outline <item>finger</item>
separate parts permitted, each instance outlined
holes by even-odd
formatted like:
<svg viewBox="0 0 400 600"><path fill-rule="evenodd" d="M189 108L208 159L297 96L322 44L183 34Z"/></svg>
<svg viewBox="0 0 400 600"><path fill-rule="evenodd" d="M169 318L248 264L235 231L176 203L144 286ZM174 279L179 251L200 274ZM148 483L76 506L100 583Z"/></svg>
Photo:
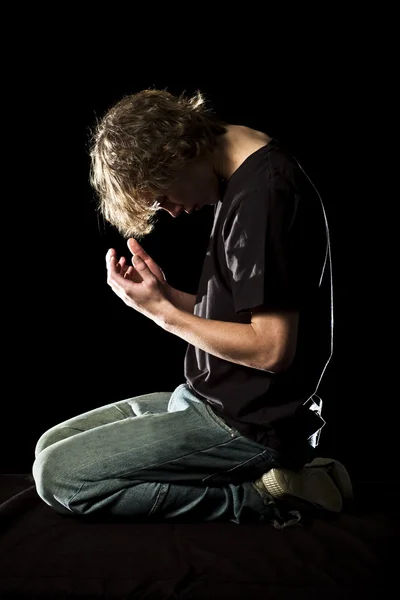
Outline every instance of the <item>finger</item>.
<svg viewBox="0 0 400 600"><path fill-rule="evenodd" d="M145 260L149 258L150 258L148 254L144 249L134 238L130 238L127 243L128 246L133 255L139 253L141 257Z"/></svg>
<svg viewBox="0 0 400 600"><path fill-rule="evenodd" d="M113 275L117 273L117 264L116 257L112 255L109 257L108 258L107 267L109 274L109 275Z"/></svg>
<svg viewBox="0 0 400 600"><path fill-rule="evenodd" d="M143 250L142 246L137 241L135 238L129 238L127 242L128 247L134 255L137 251L142 250Z"/></svg>
<svg viewBox="0 0 400 600"><path fill-rule="evenodd" d="M129 266L126 271L125 276L127 278L131 278L132 274L136 271L135 270L132 266Z"/></svg>
<svg viewBox="0 0 400 600"><path fill-rule="evenodd" d="M144 260L137 254L131 259L134 263L134 267L136 270L144 280L154 277L148 266Z"/></svg>
<svg viewBox="0 0 400 600"><path fill-rule="evenodd" d="M112 248L111 248L107 251L106 258L106 264L108 265L109 262L112 256L116 257L116 250Z"/></svg>
<svg viewBox="0 0 400 600"><path fill-rule="evenodd" d="M120 271L120 267L115 256L111 256L109 261L108 264L107 271L108 269L108 281L110 284L110 281L116 284L118 283L120 276L121 278Z"/></svg>
<svg viewBox="0 0 400 600"><path fill-rule="evenodd" d="M124 273L124 269L119 260L117 263L116 261L116 269L119 274L123 275Z"/></svg>
<svg viewBox="0 0 400 600"><path fill-rule="evenodd" d="M133 266L129 266L124 276L127 279L129 279L135 283L142 283L143 279Z"/></svg>
<svg viewBox="0 0 400 600"><path fill-rule="evenodd" d="M112 287L115 282L115 278L117 274L116 269L115 257L111 256L107 258L107 284L111 286Z"/></svg>
<svg viewBox="0 0 400 600"><path fill-rule="evenodd" d="M120 267L117 263L116 256L111 256L108 264L108 268L107 283L113 290L118 296L123 291L124 287L123 283L124 279L121 276L119 272Z"/></svg>
<svg viewBox="0 0 400 600"><path fill-rule="evenodd" d="M125 264L126 266L126 260L124 256L122 256L119 260L116 266L117 270L117 271L120 275L124 276L126 269Z"/></svg>
<svg viewBox="0 0 400 600"><path fill-rule="evenodd" d="M159 266L134 238L130 238L128 241L128 245L133 255L131 260L133 265L135 266L135 256L139 256L144 260L148 267L150 272L160 279L161 278L166 279L164 274Z"/></svg>

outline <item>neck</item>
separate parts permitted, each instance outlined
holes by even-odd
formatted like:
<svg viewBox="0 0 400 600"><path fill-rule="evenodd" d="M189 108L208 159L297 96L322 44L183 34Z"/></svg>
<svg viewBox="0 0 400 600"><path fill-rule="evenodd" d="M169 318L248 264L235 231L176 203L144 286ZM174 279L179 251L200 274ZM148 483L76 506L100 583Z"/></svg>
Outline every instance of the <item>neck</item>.
<svg viewBox="0 0 400 600"><path fill-rule="evenodd" d="M213 162L215 171L220 178L225 179L229 179L236 170L244 161L250 155L260 148L268 144L271 139L267 134L243 126L233 125L228 125L226 133L220 136L216 147L213 153Z"/></svg>

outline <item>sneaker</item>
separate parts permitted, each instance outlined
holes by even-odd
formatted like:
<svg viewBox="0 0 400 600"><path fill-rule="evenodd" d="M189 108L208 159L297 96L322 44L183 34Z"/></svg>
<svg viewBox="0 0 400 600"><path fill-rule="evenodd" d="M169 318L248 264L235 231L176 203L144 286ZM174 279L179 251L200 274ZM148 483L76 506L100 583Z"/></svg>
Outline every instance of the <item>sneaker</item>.
<svg viewBox="0 0 400 600"><path fill-rule="evenodd" d="M306 509L313 507L337 513L341 513L343 506L343 501L341 493L328 473L325 468L319 468L313 465L312 468L304 468L297 472L282 468L272 468L259 479L254 484L262 494L262 487L274 498L290 503L293 507Z"/></svg>
<svg viewBox="0 0 400 600"><path fill-rule="evenodd" d="M317 457L310 462L304 465L304 468L310 469L313 468L323 468L328 474L330 476L340 492L344 501L353 501L353 489L349 473L343 464L334 459L328 458Z"/></svg>

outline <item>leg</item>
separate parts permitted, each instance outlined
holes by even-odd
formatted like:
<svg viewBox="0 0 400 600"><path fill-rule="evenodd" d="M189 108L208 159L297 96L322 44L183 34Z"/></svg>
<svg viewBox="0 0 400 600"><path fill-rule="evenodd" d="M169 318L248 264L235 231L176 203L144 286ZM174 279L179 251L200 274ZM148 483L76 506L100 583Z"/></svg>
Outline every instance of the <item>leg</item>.
<svg viewBox="0 0 400 600"><path fill-rule="evenodd" d="M250 440L218 418L208 406L192 394L186 384L181 384L173 393L163 392L141 396L99 408L64 422L52 428L40 438L37 445L33 473L38 493L46 503L62 514L88 515L94 513L145 517L159 519L183 519L207 521L228 520L237 523L277 516L273 509L254 488L252 481L273 467L280 467L279 458L274 451Z"/></svg>
<svg viewBox="0 0 400 600"><path fill-rule="evenodd" d="M143 395L103 406L92 410L58 424L46 431L39 439L35 448L35 459L46 448L55 443L72 436L98 427L137 416L142 416L146 414L151 414L167 412L169 402L172 392L157 392Z"/></svg>

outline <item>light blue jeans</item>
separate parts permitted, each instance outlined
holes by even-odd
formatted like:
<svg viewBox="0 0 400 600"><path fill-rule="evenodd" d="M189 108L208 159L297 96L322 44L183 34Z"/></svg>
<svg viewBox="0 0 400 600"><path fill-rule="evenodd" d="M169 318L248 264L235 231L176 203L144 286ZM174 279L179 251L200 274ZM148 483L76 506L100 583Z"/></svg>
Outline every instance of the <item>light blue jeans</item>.
<svg viewBox="0 0 400 600"><path fill-rule="evenodd" d="M175 520L183 522L203 521L230 521L238 524L284 517L277 503L255 489L253 482L273 467L292 466L291 457L286 457L245 437L218 417L207 404L194 395L185 382L171 392L150 393L100 407L72 418L54 426L41 435L36 445L32 472L38 494L42 500L60 514L75 516L83 516L95 513L154 520ZM303 454L296 452L297 468L309 461L313 448L307 445Z"/></svg>

